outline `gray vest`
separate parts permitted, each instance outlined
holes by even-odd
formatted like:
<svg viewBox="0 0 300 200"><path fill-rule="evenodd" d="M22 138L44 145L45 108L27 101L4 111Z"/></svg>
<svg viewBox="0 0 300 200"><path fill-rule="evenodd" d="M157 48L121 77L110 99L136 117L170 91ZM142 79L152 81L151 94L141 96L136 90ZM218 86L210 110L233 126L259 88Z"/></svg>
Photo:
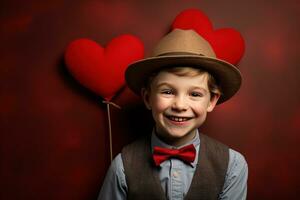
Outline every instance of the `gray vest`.
<svg viewBox="0 0 300 200"><path fill-rule="evenodd" d="M227 146L207 136L200 134L200 141L201 143L199 153L199 157L195 173L191 183L191 185L185 198L187 200L214 200L218 199L219 194L222 190L224 183L228 165L229 157L229 150ZM147 200L145 199L158 200L166 200L166 196L161 186L158 175L155 171L155 166L152 157L150 141L150 138L146 138L135 141L123 148L121 153L123 162L128 190L128 199Z"/></svg>

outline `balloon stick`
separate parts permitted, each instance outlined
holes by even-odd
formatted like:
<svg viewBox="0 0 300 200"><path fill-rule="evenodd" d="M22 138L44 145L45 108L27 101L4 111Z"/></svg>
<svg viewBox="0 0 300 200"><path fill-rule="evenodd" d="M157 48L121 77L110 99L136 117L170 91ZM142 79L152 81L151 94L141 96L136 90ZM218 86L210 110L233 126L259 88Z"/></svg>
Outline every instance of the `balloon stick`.
<svg viewBox="0 0 300 200"><path fill-rule="evenodd" d="M103 101L103 104L104 102L107 106L108 123L109 127L109 137L110 153L110 160L112 163L113 157L113 142L112 133L111 124L110 109L110 104L119 109L120 109L122 108L118 105L112 102L107 101Z"/></svg>
<svg viewBox="0 0 300 200"><path fill-rule="evenodd" d="M108 103L106 104L107 106L108 122L109 126L109 137L110 153L110 161L112 162L113 157L112 142L112 135L111 126L110 111L110 104Z"/></svg>

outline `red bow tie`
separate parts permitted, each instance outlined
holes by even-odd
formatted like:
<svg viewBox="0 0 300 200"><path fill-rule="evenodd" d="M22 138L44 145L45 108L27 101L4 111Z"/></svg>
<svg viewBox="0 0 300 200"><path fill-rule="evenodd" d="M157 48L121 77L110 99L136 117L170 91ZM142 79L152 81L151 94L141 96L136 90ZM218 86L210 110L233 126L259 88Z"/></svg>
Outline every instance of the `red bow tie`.
<svg viewBox="0 0 300 200"><path fill-rule="evenodd" d="M189 144L191 145L188 145L179 149L171 149L159 147L154 147L153 156L154 161L156 166L158 166L164 161L172 157L178 158L184 161L185 162L190 163L194 161L195 160L196 150L193 144Z"/></svg>

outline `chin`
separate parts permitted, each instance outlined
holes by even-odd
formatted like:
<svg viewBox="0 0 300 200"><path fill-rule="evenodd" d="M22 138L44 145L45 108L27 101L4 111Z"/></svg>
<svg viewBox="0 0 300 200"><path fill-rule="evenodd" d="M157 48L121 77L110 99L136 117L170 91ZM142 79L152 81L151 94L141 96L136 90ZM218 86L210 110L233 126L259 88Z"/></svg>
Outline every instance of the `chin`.
<svg viewBox="0 0 300 200"><path fill-rule="evenodd" d="M174 131L170 131L172 132L168 132L168 134L170 137L177 138L181 138L189 134L189 131L180 132Z"/></svg>

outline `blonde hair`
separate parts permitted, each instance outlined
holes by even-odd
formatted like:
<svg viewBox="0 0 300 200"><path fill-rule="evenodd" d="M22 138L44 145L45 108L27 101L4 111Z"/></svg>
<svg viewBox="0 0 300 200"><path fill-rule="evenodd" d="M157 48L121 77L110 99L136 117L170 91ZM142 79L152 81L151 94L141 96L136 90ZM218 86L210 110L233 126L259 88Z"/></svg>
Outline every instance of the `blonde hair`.
<svg viewBox="0 0 300 200"><path fill-rule="evenodd" d="M211 98L215 95L221 95L222 93L220 86L218 84L216 79L208 72L204 70L199 68L187 67L174 67L170 68L167 68L163 70L156 72L155 72L149 76L146 82L145 87L148 91L150 91L150 87L153 80L157 75L159 72L163 71L172 73L178 76L183 76L194 77L200 75L206 74L207 76L207 80L208 88L210 92Z"/></svg>

